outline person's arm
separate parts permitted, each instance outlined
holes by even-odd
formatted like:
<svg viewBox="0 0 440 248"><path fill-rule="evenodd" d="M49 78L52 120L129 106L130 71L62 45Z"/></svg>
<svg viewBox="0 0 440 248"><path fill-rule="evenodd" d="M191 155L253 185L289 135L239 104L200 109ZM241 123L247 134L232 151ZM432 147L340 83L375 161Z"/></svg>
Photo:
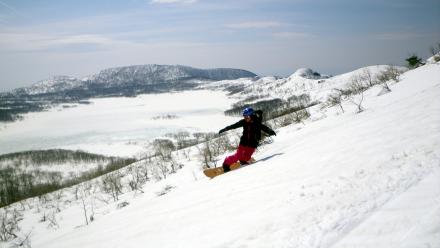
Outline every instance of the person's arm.
<svg viewBox="0 0 440 248"><path fill-rule="evenodd" d="M274 135L276 136L275 130L274 132L271 128L270 128L263 124L261 124L261 130L270 135L270 136Z"/></svg>
<svg viewBox="0 0 440 248"><path fill-rule="evenodd" d="M229 130L235 129L241 127L243 127L244 123L244 120L241 120L236 123L228 126L224 128L219 131L219 134L225 132Z"/></svg>

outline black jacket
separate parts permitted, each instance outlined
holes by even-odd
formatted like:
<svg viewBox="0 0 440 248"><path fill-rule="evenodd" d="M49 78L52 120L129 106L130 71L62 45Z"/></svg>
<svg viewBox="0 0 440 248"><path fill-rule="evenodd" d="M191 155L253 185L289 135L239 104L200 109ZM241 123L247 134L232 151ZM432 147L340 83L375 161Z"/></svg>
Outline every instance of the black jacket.
<svg viewBox="0 0 440 248"><path fill-rule="evenodd" d="M243 133L240 139L240 145L256 148L258 145L261 138L261 131L263 131L268 134L271 135L276 135L276 133L270 128L263 124L254 116L252 116L252 121L248 122L243 119L234 124L230 125L219 131L219 133L234 129L241 127L243 127Z"/></svg>

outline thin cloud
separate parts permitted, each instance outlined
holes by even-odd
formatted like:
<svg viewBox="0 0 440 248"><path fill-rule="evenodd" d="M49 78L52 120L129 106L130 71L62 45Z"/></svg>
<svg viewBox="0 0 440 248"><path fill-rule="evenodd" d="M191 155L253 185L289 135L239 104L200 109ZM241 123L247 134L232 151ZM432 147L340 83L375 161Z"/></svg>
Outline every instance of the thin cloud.
<svg viewBox="0 0 440 248"><path fill-rule="evenodd" d="M197 0L152 0L151 3L156 4L192 4L197 2Z"/></svg>
<svg viewBox="0 0 440 248"><path fill-rule="evenodd" d="M15 14L22 16L23 15L16 10L16 9L11 6L7 4L2 1L0 1L0 5L3 6L14 13Z"/></svg>
<svg viewBox="0 0 440 248"><path fill-rule="evenodd" d="M110 39L99 35L75 35L71 36L67 36L59 38L54 39L52 42L55 44L90 44L103 45L107 45L112 43L114 42Z"/></svg>
<svg viewBox="0 0 440 248"><path fill-rule="evenodd" d="M306 38L314 36L312 35L307 33L297 32L275 32L277 33L273 33L273 36L277 38L284 39L299 39Z"/></svg>
<svg viewBox="0 0 440 248"><path fill-rule="evenodd" d="M406 40L410 40L418 38L421 36L420 34L408 32L395 32L391 33L385 33L372 35L374 36L372 37L378 40L400 40L398 41Z"/></svg>
<svg viewBox="0 0 440 248"><path fill-rule="evenodd" d="M100 47L102 48L111 46L121 43L112 39L99 35L91 34L67 35L63 36L59 35L35 33L0 33L0 51L5 51L9 52L13 51L18 52L33 52L57 50L58 51L64 47L68 52L68 48L74 46L78 45Z"/></svg>
<svg viewBox="0 0 440 248"><path fill-rule="evenodd" d="M229 24L225 25L226 28L235 29L261 29L270 28L279 27L283 26L283 24L279 22L273 21L255 21L253 22L245 22Z"/></svg>

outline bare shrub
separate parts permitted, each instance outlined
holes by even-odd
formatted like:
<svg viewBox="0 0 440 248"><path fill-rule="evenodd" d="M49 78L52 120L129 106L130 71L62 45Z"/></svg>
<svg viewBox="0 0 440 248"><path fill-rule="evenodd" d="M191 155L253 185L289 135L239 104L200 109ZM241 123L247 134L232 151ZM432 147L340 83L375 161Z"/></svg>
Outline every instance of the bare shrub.
<svg viewBox="0 0 440 248"><path fill-rule="evenodd" d="M174 136L177 142L177 149L181 149L185 147L186 147L187 142L185 141L190 138L190 133L186 131L183 131L176 133L175 136Z"/></svg>
<svg viewBox="0 0 440 248"><path fill-rule="evenodd" d="M93 193L93 186L90 182L86 182L77 186L77 190L80 201L81 199L82 208L86 224L87 225L89 224L89 220L92 221L94 220L94 203L93 198L94 200Z"/></svg>
<svg viewBox="0 0 440 248"><path fill-rule="evenodd" d="M390 81L399 82L401 73L395 66L390 65L390 66L387 67L386 70L381 73L377 76L378 81L383 84L384 83L386 83Z"/></svg>
<svg viewBox="0 0 440 248"><path fill-rule="evenodd" d="M152 144L155 152L155 155L160 157L162 160L166 161L170 159L171 159L171 154L176 148L172 140L166 139L155 139Z"/></svg>
<svg viewBox="0 0 440 248"><path fill-rule="evenodd" d="M165 180L170 171L169 167L167 162L162 160L156 160L155 165L155 166L161 174L162 178Z"/></svg>
<svg viewBox="0 0 440 248"><path fill-rule="evenodd" d="M4 209L0 209L0 241L8 241L18 237L18 234L20 230L18 224L22 219L23 218L21 213L14 209L15 210L10 210L7 208L2 208Z"/></svg>
<svg viewBox="0 0 440 248"><path fill-rule="evenodd" d="M236 144L233 144L235 143L231 141L227 135L222 135L216 140L216 144L218 147L218 154L224 153L224 152L233 150L236 148Z"/></svg>
<svg viewBox="0 0 440 248"><path fill-rule="evenodd" d="M345 112L343 107L342 104L342 96L343 96L341 91L336 89L335 88L336 92L331 94L327 97L326 104L326 105L330 107L335 106L339 106L343 114Z"/></svg>
<svg viewBox="0 0 440 248"><path fill-rule="evenodd" d="M122 192L123 187L121 181L121 175L119 171L115 171L117 172L109 173L107 174L102 177L101 182L101 186L104 193L110 194L115 202L119 200L119 196Z"/></svg>
<svg viewBox="0 0 440 248"><path fill-rule="evenodd" d="M306 110L308 109L304 109L297 111L292 114L294 117L294 121L297 123L304 122L302 121L310 117L310 115L309 111Z"/></svg>
<svg viewBox="0 0 440 248"><path fill-rule="evenodd" d="M149 179L150 172L149 171L150 163L149 163L146 161L144 161L139 167L139 172L142 176L143 177L143 181L145 182L149 181L150 177Z"/></svg>
<svg viewBox="0 0 440 248"><path fill-rule="evenodd" d="M364 111L364 109L362 105L364 98L364 92L367 88L362 83L362 82L355 79L350 84L348 88L350 92L352 92L353 93L349 96L350 102L351 102L357 106L357 113L360 113Z"/></svg>
<svg viewBox="0 0 440 248"><path fill-rule="evenodd" d="M286 114L280 117L279 118L276 123L276 126L281 127L287 126L296 123L300 123L304 120L310 117L310 113L305 109L303 109L290 113Z"/></svg>
<svg viewBox="0 0 440 248"><path fill-rule="evenodd" d="M30 237L32 233L32 231L29 231L27 234L21 235L16 238L10 247L13 248L31 248L31 241Z"/></svg>
<svg viewBox="0 0 440 248"><path fill-rule="evenodd" d="M136 192L139 191L142 193L141 187L146 181L145 176L144 178L142 167L140 166L132 166L127 169L127 173L129 177L129 183L128 183L131 190ZM147 173L147 179L148 177L148 171Z"/></svg>
<svg viewBox="0 0 440 248"><path fill-rule="evenodd" d="M209 168L213 167L212 164L214 161L215 156L214 155L211 144L209 143L213 142L211 140L207 140L200 146L198 146L199 153L202 159L202 164L203 162L204 167Z"/></svg>
<svg viewBox="0 0 440 248"><path fill-rule="evenodd" d="M438 44L437 42L437 47L433 46L430 47L430 51L433 57L435 62L439 62L440 60L440 41Z"/></svg>
<svg viewBox="0 0 440 248"><path fill-rule="evenodd" d="M174 188L176 187L171 185L166 185L161 191L157 192L156 193L157 196L162 196L168 193Z"/></svg>
<svg viewBox="0 0 440 248"><path fill-rule="evenodd" d="M125 201L122 202L117 204L116 208L119 209L123 208L129 205L129 202Z"/></svg>
<svg viewBox="0 0 440 248"><path fill-rule="evenodd" d="M47 215L46 221L47 219L48 223L48 227L54 229L58 229L59 227L59 225L56 217L56 213L57 212L53 211L51 212Z"/></svg>
<svg viewBox="0 0 440 248"><path fill-rule="evenodd" d="M377 85L377 81L374 77L372 73L368 68L364 68L362 74L362 79L365 80L366 84L370 87L373 87L376 83Z"/></svg>

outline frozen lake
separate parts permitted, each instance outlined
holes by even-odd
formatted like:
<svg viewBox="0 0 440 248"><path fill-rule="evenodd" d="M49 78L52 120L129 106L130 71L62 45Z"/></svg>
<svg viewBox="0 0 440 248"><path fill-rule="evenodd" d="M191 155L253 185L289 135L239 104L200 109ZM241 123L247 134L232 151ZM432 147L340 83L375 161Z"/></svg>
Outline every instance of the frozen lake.
<svg viewBox="0 0 440 248"><path fill-rule="evenodd" d="M0 125L0 154L20 151L55 148L78 149L108 155L130 156L139 154L147 143L153 139L168 133L172 133L184 130L191 132L215 132L237 120L236 118L224 116L223 111L229 108L234 101L226 96L225 92L217 91L200 90L175 93L141 95L133 98L118 97L114 98L92 99L89 105L77 105L69 108L58 106L45 112L33 113L26 114L24 120L17 122ZM167 115L173 116L175 118L160 118Z"/></svg>

